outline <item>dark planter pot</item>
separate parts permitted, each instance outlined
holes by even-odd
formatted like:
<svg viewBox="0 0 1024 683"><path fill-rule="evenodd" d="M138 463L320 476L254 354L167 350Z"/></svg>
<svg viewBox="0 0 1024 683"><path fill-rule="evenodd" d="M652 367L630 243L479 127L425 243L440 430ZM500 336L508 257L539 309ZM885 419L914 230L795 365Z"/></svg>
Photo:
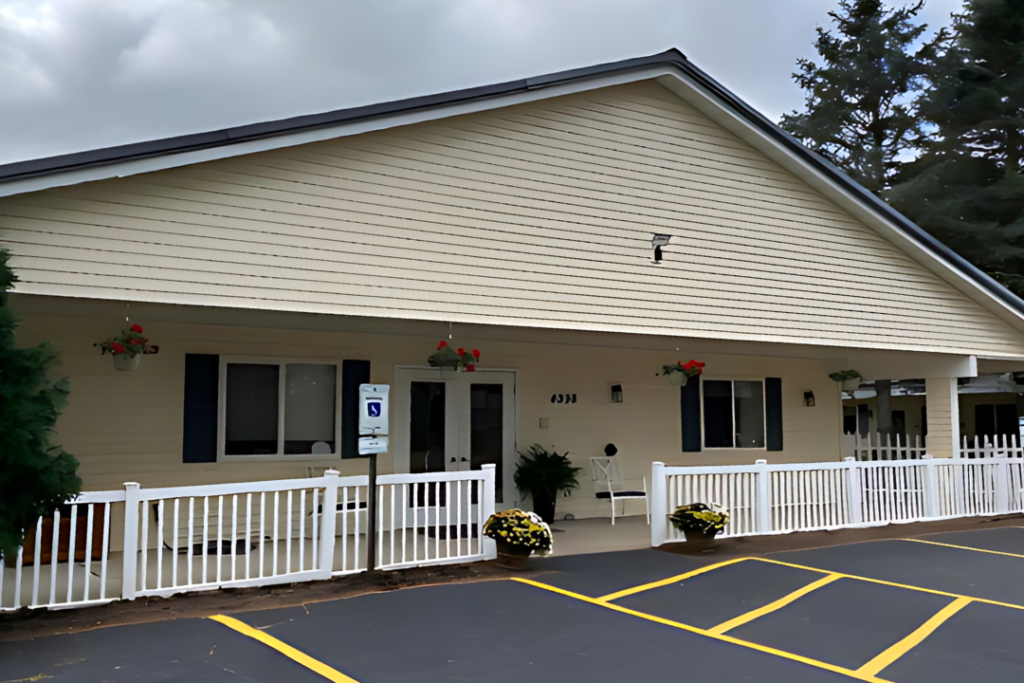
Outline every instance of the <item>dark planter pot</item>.
<svg viewBox="0 0 1024 683"><path fill-rule="evenodd" d="M35 548L36 534L36 525L31 525L26 533L22 554L23 566L33 566L37 560L44 565L53 562L52 556L54 533L54 520L51 516L42 519L40 539L40 548ZM68 562L70 552L71 518L66 514L61 516L57 531L57 562ZM88 529L88 516L81 509L76 519L74 561L84 562L87 551L86 544ZM92 544L90 558L96 560L102 560L102 539L105 516L103 507L97 505L94 510ZM13 567L16 563L16 555L5 559L5 565Z"/></svg>
<svg viewBox="0 0 1024 683"><path fill-rule="evenodd" d="M510 544L504 541L498 540L496 542L498 555L497 560L498 564L506 568L517 570L523 570L527 568L527 563L532 551L530 548Z"/></svg>
<svg viewBox="0 0 1024 683"><path fill-rule="evenodd" d="M542 518L542 520L549 524L553 523L555 519L555 507L556 503L555 498L548 495L542 492L532 492L533 504L533 511Z"/></svg>
<svg viewBox="0 0 1024 683"><path fill-rule="evenodd" d="M701 554L715 551L715 538L717 534L717 530L713 530L708 533L703 533L692 531L683 531L686 541L683 548L687 554Z"/></svg>

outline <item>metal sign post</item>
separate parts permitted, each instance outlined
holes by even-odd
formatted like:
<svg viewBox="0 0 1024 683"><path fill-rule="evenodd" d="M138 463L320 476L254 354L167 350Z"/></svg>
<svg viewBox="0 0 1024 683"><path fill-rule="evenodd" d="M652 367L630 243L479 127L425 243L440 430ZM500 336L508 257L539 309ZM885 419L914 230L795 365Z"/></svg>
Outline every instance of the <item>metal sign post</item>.
<svg viewBox="0 0 1024 683"><path fill-rule="evenodd" d="M390 386L386 385L363 384L359 386L360 403L359 426L359 455L369 455L369 474L367 504L367 569L372 572L377 566L376 532L377 526L377 453L387 453L388 447L389 413L388 407Z"/></svg>

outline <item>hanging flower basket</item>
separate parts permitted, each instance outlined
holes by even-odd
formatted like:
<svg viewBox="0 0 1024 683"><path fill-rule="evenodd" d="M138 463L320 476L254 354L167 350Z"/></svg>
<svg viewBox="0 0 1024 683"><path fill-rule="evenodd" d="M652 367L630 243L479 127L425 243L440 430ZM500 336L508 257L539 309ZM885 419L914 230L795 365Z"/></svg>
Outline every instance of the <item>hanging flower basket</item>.
<svg viewBox="0 0 1024 683"><path fill-rule="evenodd" d="M846 370L829 374L830 379L840 384L842 391L850 393L858 389L862 381L862 377L858 371L854 370Z"/></svg>
<svg viewBox="0 0 1024 683"><path fill-rule="evenodd" d="M143 336L143 328L137 324L133 324L127 331L123 330L121 334L93 345L101 348L101 355L111 353L115 369L119 371L133 371L138 369L142 355L149 354L156 354L159 350L159 346L150 346L147 338Z"/></svg>
<svg viewBox="0 0 1024 683"><path fill-rule="evenodd" d="M477 348L467 352L464 348L453 349L447 341L442 340L438 345L435 353L428 358L428 364L432 367L439 367L442 378L453 377L455 372L461 371L468 372L474 372L481 354Z"/></svg>
<svg viewBox="0 0 1024 683"><path fill-rule="evenodd" d="M706 363L694 360L691 360L684 364L682 361L677 361L677 365L669 365L663 366L663 370L660 374L668 377L671 384L677 386L685 386L688 382L689 378L701 375Z"/></svg>

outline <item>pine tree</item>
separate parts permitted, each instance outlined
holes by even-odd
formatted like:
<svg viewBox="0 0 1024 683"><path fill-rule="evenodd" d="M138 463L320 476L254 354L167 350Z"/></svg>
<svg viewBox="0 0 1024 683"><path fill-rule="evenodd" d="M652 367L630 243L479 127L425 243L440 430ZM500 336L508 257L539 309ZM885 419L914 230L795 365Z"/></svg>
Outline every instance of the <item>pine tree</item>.
<svg viewBox="0 0 1024 683"><path fill-rule="evenodd" d="M935 129L934 140L927 145L924 156L906 170L906 179L887 195L892 205L971 262L1020 295L1024 294L1024 3L1019 0L967 0L963 14L954 16L954 44L940 63L935 83L920 110Z"/></svg>
<svg viewBox="0 0 1024 683"><path fill-rule="evenodd" d="M57 417L67 402L69 383L66 378L54 383L47 377L58 362L56 351L49 343L26 349L15 349L15 332L18 322L7 303L7 293L17 279L7 264L10 254L0 248L0 551L9 558L23 542L25 532L42 514L47 514L80 491L81 481L76 474L78 461L59 447L50 444Z"/></svg>
<svg viewBox="0 0 1024 683"><path fill-rule="evenodd" d="M783 116L780 125L806 145L831 161L867 189L878 194L888 187L896 175L904 157L918 149L923 137L916 110L916 101L929 73L948 38L945 28L915 48L928 26L913 23L924 5L924 0L900 9L887 9L880 0L840 0L838 11L830 12L836 34L818 26L815 47L822 59L821 65L805 58L798 60L799 71L792 76L806 93L806 111Z"/></svg>

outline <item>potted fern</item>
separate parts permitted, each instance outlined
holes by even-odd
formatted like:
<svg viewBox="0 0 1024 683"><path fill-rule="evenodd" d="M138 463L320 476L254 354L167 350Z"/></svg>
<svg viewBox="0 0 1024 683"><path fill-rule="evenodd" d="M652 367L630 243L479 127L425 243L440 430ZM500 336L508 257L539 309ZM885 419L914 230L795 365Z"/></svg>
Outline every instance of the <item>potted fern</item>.
<svg viewBox="0 0 1024 683"><path fill-rule="evenodd" d="M514 481L518 490L531 495L534 511L547 523L553 523L555 516L556 499L559 493L567 495L570 490L579 487L577 476L583 469L573 466L567 455L548 450L535 443L526 454L520 453L520 460L516 466Z"/></svg>

